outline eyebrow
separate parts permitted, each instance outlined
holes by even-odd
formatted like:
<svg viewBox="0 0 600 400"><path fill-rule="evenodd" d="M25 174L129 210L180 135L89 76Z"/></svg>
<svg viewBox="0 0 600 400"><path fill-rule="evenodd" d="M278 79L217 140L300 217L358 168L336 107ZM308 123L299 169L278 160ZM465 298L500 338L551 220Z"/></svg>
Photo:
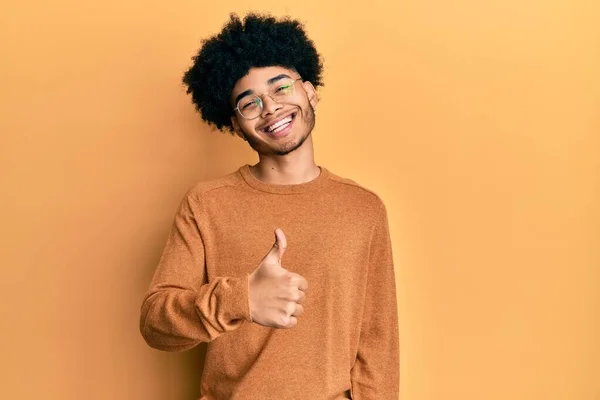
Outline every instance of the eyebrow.
<svg viewBox="0 0 600 400"><path fill-rule="evenodd" d="M291 79L291 77L286 74L281 74L271 78L266 82L269 86L278 81L282 79L288 78ZM254 93L251 89L249 89L239 94L235 99L234 103L236 106L240 99Z"/></svg>

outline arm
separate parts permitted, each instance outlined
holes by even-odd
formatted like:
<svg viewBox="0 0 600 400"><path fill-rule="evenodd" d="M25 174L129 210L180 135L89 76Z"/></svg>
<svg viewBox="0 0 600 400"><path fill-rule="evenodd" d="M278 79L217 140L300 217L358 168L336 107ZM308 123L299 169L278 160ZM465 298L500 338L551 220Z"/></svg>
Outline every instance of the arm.
<svg viewBox="0 0 600 400"><path fill-rule="evenodd" d="M352 398L356 400L395 400L399 398L399 336L395 276L386 209L382 202L379 215L373 231L370 250L365 304L363 313L357 357L351 372L352 386Z"/></svg>
<svg viewBox="0 0 600 400"><path fill-rule="evenodd" d="M207 284L205 269L204 246L196 220L198 204L193 195L188 191L181 202L174 219L166 245L141 308L140 325L141 334L149 345L154 348L167 351L181 351L189 349L202 342L210 342L223 333L237 329L246 321L252 322L249 310L248 283L248 274L238 277L217 277Z"/></svg>

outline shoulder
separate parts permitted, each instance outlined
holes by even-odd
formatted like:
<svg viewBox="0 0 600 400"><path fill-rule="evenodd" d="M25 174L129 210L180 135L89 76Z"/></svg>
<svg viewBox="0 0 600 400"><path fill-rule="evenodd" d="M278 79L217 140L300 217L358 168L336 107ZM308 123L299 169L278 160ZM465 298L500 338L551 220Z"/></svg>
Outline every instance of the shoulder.
<svg viewBox="0 0 600 400"><path fill-rule="evenodd" d="M329 171L329 179L335 187L336 192L345 197L351 201L359 203L363 206L366 206L371 209L376 213L385 212L385 205L381 197L373 190L361 184L350 178L344 177Z"/></svg>
<svg viewBox="0 0 600 400"><path fill-rule="evenodd" d="M198 181L187 189L184 197L196 202L200 201L203 198L214 194L221 193L225 190L230 189L238 185L237 171L235 171L222 176L211 179Z"/></svg>

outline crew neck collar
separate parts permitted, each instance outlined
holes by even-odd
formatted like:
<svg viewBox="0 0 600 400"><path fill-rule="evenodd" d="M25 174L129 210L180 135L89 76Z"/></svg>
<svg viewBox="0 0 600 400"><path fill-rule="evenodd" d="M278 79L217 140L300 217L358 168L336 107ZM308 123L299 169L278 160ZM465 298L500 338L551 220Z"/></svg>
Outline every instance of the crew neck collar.
<svg viewBox="0 0 600 400"><path fill-rule="evenodd" d="M265 192L279 194L288 194L303 193L316 190L324 185L330 173L325 167L319 166L321 172L317 177L310 181L298 184L271 184L260 180L254 176L250 169L250 164L245 164L238 169L238 172L246 183L253 188Z"/></svg>

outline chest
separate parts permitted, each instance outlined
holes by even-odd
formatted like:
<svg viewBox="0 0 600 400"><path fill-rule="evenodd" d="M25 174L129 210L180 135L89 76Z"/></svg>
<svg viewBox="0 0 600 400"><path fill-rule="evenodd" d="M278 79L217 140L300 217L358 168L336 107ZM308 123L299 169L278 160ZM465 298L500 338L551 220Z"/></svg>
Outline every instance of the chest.
<svg viewBox="0 0 600 400"><path fill-rule="evenodd" d="M205 246L205 256L208 279L217 276L239 276L254 270L273 245L275 228L281 228L286 235L287 248L282 260L282 266L291 272L297 273L308 279L311 289L330 291L335 288L343 292L345 287L363 279L366 273L372 226L363 214L359 204L331 204L326 199L286 202L284 197L278 202L231 203L221 206L217 212L209 212L201 229Z"/></svg>

